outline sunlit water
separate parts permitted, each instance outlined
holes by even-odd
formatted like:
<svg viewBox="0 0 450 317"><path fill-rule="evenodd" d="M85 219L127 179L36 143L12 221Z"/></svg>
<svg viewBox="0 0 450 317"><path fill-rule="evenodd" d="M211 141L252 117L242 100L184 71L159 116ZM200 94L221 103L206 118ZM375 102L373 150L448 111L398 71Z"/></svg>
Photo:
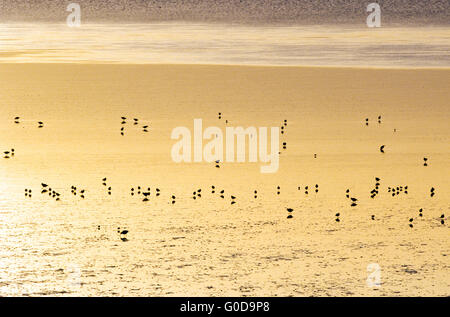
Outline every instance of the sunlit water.
<svg viewBox="0 0 450 317"><path fill-rule="evenodd" d="M135 63L231 64L264 65L337 65L402 67L406 66L423 67L450 67L450 27L426 27L368 28L363 25L297 26L255 26L215 24L185 23L171 23L127 24L84 24L79 28L70 28L64 24L24 24L18 23L0 24L0 62L98 62Z"/></svg>
<svg viewBox="0 0 450 317"><path fill-rule="evenodd" d="M137 295L141 296L248 295L296 296L325 295L450 295L448 233L450 218L449 141L447 72L402 75L403 71L354 72L351 78L340 70L237 67L101 65L5 65L1 66L0 152L15 148L15 157L0 160L0 295ZM282 150L279 172L269 175L259 173L259 164L223 164L217 169L214 163L175 164L170 157L172 128L179 126L192 127L192 119L203 118L205 127L211 125L225 129L225 117L231 125L278 126L287 118L287 132L280 140L287 142L287 150ZM376 262L381 269L381 287L369 287L367 266ZM149 202L130 192L138 186L152 188ZM59 202L40 190L43 181L62 195ZM408 193L392 197L387 188L409 185ZM372 200L369 193L375 186L375 177L380 177L380 194ZM352 208L345 194L347 188L359 205ZM122 114L128 117L124 136L120 136ZM118 227L129 230L126 241L117 233ZM293 219L287 219L286 207L294 208ZM150 133L142 133L142 124L150 124ZM202 189L201 198L193 199L193 192ZM423 156L429 157L429 167L423 167ZM386 154L380 154L379 145L386 144ZM436 187L436 197L430 197L430 187ZM32 189L32 198L25 197L25 189ZM71 186L77 186L77 196L71 194ZM138 126L132 124L134 116L141 120ZM371 118L368 128L363 122L366 116ZM13 118L21 115L20 124L15 124ZM44 121L44 128L37 128L38 120ZM378 124L375 118L382 114L382 123ZM231 205L231 195L236 196L236 204ZM82 189L86 190L84 200L79 196ZM220 121L216 115L220 110L224 116ZM446 224L439 223L443 213ZM413 217L414 228L408 227ZM337 212L341 222L335 222Z"/></svg>

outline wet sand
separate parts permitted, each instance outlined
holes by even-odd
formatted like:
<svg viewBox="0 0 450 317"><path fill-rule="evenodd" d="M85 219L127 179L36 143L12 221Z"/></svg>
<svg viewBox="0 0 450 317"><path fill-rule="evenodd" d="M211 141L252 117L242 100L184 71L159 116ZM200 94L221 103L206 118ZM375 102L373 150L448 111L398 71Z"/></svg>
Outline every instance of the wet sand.
<svg viewBox="0 0 450 317"><path fill-rule="evenodd" d="M0 64L0 151L15 149L14 157L0 160L0 295L59 295L276 296L395 295L448 296L450 292L448 227L449 217L450 162L448 112L450 69L410 69L177 65L15 64ZM202 118L205 126L244 126L281 126L286 118L288 125L279 142L287 142L287 150L280 149L280 168L276 174L260 174L259 163L223 163L219 169L211 163L176 164L171 159L171 130L179 126L192 127L194 118ZM377 263L381 269L381 287L367 287L369 263ZM149 202L130 194L130 187L152 188ZM40 193L42 181L61 193L61 202ZM387 187L408 186L408 192L392 197ZM85 200L71 194L71 186L86 189ZM370 195L376 177L380 178L379 194L373 200ZM121 241L116 227L128 228L128 242ZM139 118L139 126L149 124L149 134L132 125L132 118ZM358 205L351 208L345 190L358 199ZM124 137L120 135L121 116L128 118ZM211 192L211 185L225 192L225 198ZM202 197L194 200L191 193L202 188ZM110 196L102 183L103 177L112 188ZM33 198L24 197L24 189L33 189ZM287 219L286 206L294 209L292 219ZM309 190L305 195L305 185L312 189L319 184L319 191ZM436 188L436 196L430 197L430 187ZM231 205L230 195L236 196L236 204ZM423 166L423 157L428 157L428 167ZM13 123L16 116L20 116L20 124ZM161 195L155 196L155 188L161 189ZM38 128L38 121L44 122L44 128ZM385 153L378 151L384 143ZM409 218L415 218L411 229ZM440 223L442 213L446 224Z"/></svg>

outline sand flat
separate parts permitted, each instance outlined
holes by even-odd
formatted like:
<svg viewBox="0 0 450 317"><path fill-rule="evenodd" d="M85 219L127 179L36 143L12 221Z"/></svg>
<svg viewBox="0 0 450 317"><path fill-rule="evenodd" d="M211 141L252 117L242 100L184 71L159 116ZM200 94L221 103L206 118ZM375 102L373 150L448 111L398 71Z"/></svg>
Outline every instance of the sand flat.
<svg viewBox="0 0 450 317"><path fill-rule="evenodd" d="M448 227L449 217L450 162L448 113L450 69L411 69L179 65L19 64L0 64L0 145L2 151L15 147L14 159L0 160L0 229L1 235L0 294L65 294L79 295L256 296L399 295L448 296L450 292ZM274 174L260 174L259 163L224 164L219 170L210 163L175 164L170 157L172 129L178 126L192 127L194 118L202 118L205 126L242 126L281 126L284 119L288 120L287 132L280 140L287 143L287 150L282 151L279 171ZM152 196L148 205L130 194L130 187L139 185L163 190L159 197ZM129 123L125 136L119 135L122 115L150 124L150 133L145 134ZM367 287L367 265L377 262L381 269L381 287ZM41 182L46 182L62 193L62 202L56 202L39 193ZM392 198L386 187L409 185L409 192ZM117 226L130 228L129 241L123 244L116 233ZM70 194L71 184L87 190L85 201ZM374 200L369 197L377 176L381 178L380 193ZM352 208L344 195L347 187L360 203ZM226 191L225 200L210 192L211 184ZM113 195L108 196L100 180L106 176ZM192 191L203 188L202 199L192 200ZM33 199L24 199L24 188L33 188ZM294 208L294 218L287 219L286 207ZM317 183L320 191L305 193L305 185L312 189ZM230 205L230 195L237 195L237 204ZM436 187L437 196L430 198L430 187ZM445 214L446 225L440 225L440 214ZM22 117L19 126L13 123L14 116ZM423 167L423 157L429 157L429 167ZM173 193L178 197L175 205L169 203ZM43 129L37 129L37 120L46 123ZM385 155L378 150L381 144L386 144ZM411 216L414 220L414 228L408 227ZM419 208L424 208L423 217L418 217ZM339 224L335 220L337 211L341 214ZM258 199L253 198L253 190L258 190Z"/></svg>

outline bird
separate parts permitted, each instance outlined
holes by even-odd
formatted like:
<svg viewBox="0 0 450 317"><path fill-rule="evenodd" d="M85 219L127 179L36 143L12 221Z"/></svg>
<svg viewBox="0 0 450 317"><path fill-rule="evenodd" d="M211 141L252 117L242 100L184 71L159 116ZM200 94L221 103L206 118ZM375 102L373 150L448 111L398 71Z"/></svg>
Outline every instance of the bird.
<svg viewBox="0 0 450 317"><path fill-rule="evenodd" d="M382 153L386 153L384 151L385 145L382 145L380 148L380 152Z"/></svg>
<svg viewBox="0 0 450 317"><path fill-rule="evenodd" d="M295 210L292 208L287 208L285 209L289 212L293 212Z"/></svg>

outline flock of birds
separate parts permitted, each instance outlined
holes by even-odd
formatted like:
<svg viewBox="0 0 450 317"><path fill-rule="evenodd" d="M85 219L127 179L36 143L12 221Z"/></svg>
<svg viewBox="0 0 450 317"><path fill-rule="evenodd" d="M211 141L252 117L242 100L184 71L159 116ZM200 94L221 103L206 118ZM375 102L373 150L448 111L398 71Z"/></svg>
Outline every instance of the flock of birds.
<svg viewBox="0 0 450 317"><path fill-rule="evenodd" d="M317 194L319 191L319 185L317 184L315 184L314 188L314 192ZM304 187L305 191L305 195L308 195L310 190L309 186L306 186ZM279 196L280 192L280 188L279 186L277 187L278 191L277 193ZM301 187L299 187L301 186L297 187L297 190L301 191Z"/></svg>
<svg viewBox="0 0 450 317"><path fill-rule="evenodd" d="M130 195L137 197L144 202L149 202L152 192L150 187L138 186L130 187ZM45 183L41 183L41 195L47 195L56 201L60 201L62 195ZM401 193L408 194L408 185L392 186L387 187L387 191L392 197L397 196ZM381 178L375 176L375 182L374 187L370 192L370 198L375 199L379 194ZM77 186L71 185L71 195L85 199L86 190L77 188ZM350 207L354 207L358 206L358 198L350 196L350 189L345 190L345 196L349 201ZM312 192L319 193L319 184L310 187L307 185L303 187L305 196ZM226 197L224 189L219 189L212 185L211 188L211 194L217 194L222 200ZM112 188L108 183L108 179L104 176L101 183L108 195L112 196ZM118 227L117 232L122 241L129 241L126 237L129 231L126 229ZM202 189L200 188L192 192L192 200L199 200L202 196ZM14 157L15 153L14 147L11 149L3 152L5 158L9 158ZM125 136L125 126L127 123L127 118L123 116L121 123L121 135ZM292 220L294 209L290 207L285 207L288 213L287 218ZM287 131L287 120L285 119L281 126L281 135ZM237 195L229 195L230 199L230 205L237 204ZM25 197L32 199L32 189L25 188ZM153 193L156 198L162 194L160 188L155 188ZM176 204L176 195L171 193L169 203ZM18 116L14 118L14 124L20 124L22 119ZM139 126L139 119L134 117L132 121L134 126ZM439 219L441 224L445 225L445 216L443 213ZM436 192L434 186L430 190L430 197L434 197ZM335 213L335 221L340 222L341 213ZM149 125L142 125L142 132L148 132ZM276 188L276 195L281 195L281 188L278 184ZM423 157L424 167L428 166L428 157ZM413 228L414 218L409 218L409 227ZM258 199L258 191L256 188L253 192L254 199ZM38 128L44 128L43 121L38 121ZM282 143L283 150L287 150L287 144L284 140ZM220 162L218 159L215 163L215 168L220 168ZM423 207L419 211L419 217L423 217ZM381 125L381 116L378 116L377 121ZM365 121L366 126L369 126L369 117ZM371 214L370 219L375 221L375 215ZM222 114L220 111L217 118L222 119ZM384 144L380 149L384 154ZM301 191L302 187L298 185L297 190ZM315 159L318 154L314 154ZM97 229L100 230L100 224ZM229 120L226 120L227 125Z"/></svg>
<svg viewBox="0 0 450 317"><path fill-rule="evenodd" d="M17 116L14 119L14 123L16 124L20 124L24 121L21 121L21 117ZM44 122L40 121L38 121L37 124L38 124L38 128L43 128L44 126Z"/></svg>
<svg viewBox="0 0 450 317"><path fill-rule="evenodd" d="M77 196L77 191L78 193L77 187L72 185L71 188L71 193L75 196ZM81 194L78 196L82 199L86 198L85 197L84 195L85 193L85 189L82 189L78 192Z"/></svg>
<svg viewBox="0 0 450 317"><path fill-rule="evenodd" d="M287 130L287 119L284 119L284 120L280 128L281 134L285 134L285 133ZM282 144L283 151L287 149L287 142L283 141ZM222 118L222 114L220 111L218 114L218 119L221 120ZM225 123L227 124L230 122L227 120L225 120ZM216 165L216 168L220 168L220 166ZM317 156L315 153L314 155L315 159ZM216 161L216 163L219 163L219 161ZM281 152L278 153L281 154Z"/></svg>
<svg viewBox="0 0 450 317"><path fill-rule="evenodd" d="M379 115L377 119L379 125L380 124L382 123L381 120L381 115ZM369 124L369 118L366 118L365 121L365 125L368 126Z"/></svg>
<svg viewBox="0 0 450 317"><path fill-rule="evenodd" d="M54 199L56 200L54 201L60 201L60 193L57 192L48 185L49 184L42 183L41 186L41 194L48 194L48 196ZM30 189L29 191L31 191Z"/></svg>
<svg viewBox="0 0 450 317"><path fill-rule="evenodd" d="M108 195L112 195L112 188L110 185L109 187L107 183L107 179L106 177L102 179L102 184L107 190Z"/></svg>
<svg viewBox="0 0 450 317"><path fill-rule="evenodd" d="M386 145L381 145L379 149L381 153L385 153L385 151L384 150ZM383 123L382 122L381 120L382 118L380 114L377 118L378 125L379 124ZM365 121L365 125L368 126L369 126L369 118L366 118ZM394 132L398 131L396 130L398 129L394 129Z"/></svg>
<svg viewBox="0 0 450 317"><path fill-rule="evenodd" d="M281 127L281 134L284 134L286 132L287 128L287 119L284 119L284 121ZM284 140L282 143L283 150L286 150L287 148L287 144ZM281 154L281 152L278 153Z"/></svg>
<svg viewBox="0 0 450 317"><path fill-rule="evenodd" d="M439 218L441 224L444 225L445 225L445 214L442 214ZM413 224L414 218L410 218L409 221L409 227L412 228L415 226ZM420 208L419 211L419 217L423 217L423 208Z"/></svg>
<svg viewBox="0 0 450 317"><path fill-rule="evenodd" d="M4 151L3 154L4 159L8 159L14 157L15 153L15 149L13 147L12 149ZM14 123L17 124L21 124L21 117L17 116L14 119ZM38 128L43 128L44 126L44 122L40 121L38 121L37 124L38 124Z"/></svg>
<svg viewBox="0 0 450 317"><path fill-rule="evenodd" d="M121 118L121 127L120 132L121 136L125 136L125 126L127 123L127 117L123 116ZM142 132L147 133L149 128L149 124L145 124L141 126L142 130ZM139 124L139 119L137 118L133 118L133 126L138 126Z"/></svg>
<svg viewBox="0 0 450 317"><path fill-rule="evenodd" d="M6 159L10 159L8 158L14 157L15 153L14 147L13 149L6 151L3 152L5 160Z"/></svg>
<svg viewBox="0 0 450 317"><path fill-rule="evenodd" d="M143 186L141 189L141 186L137 186L136 191L134 187L133 186L130 190L130 195L133 196L137 196L141 195L143 197L142 201L145 202L149 201L149 197L151 194L151 188L149 187L148 186L146 190L143 190ZM156 188L155 192L155 196L157 197L160 196L161 192L159 188ZM176 203L175 202L175 198L176 198L173 194L172 197L172 204Z"/></svg>
<svg viewBox="0 0 450 317"><path fill-rule="evenodd" d="M143 202L148 202L152 192L150 187L137 186L130 188L130 195L133 196L140 197ZM57 201L60 201L60 193L52 189L48 184L42 183L41 194L46 194ZM398 186L396 187L388 187L388 193L392 193L392 196L395 196L402 192L407 194L408 186ZM345 196L349 201L352 208L358 206L358 198L350 196L350 189L346 189ZM217 194L220 198L225 199L225 189L217 189L215 185L211 185L211 194ZM319 185L315 184L314 186L304 186L304 194L307 195L312 191L317 194L319 191ZM77 187L72 185L71 190L72 195L76 196L78 192L81 199L85 199L85 189L78 190ZM371 198L374 198L379 193L378 191L380 184L380 178L376 177L375 180L375 187L371 192ZM200 188L192 192L192 199L195 200L202 198L202 189ZM125 237L128 232L128 229L121 230L119 226L118 232L122 241L127 241L129 240ZM111 195L111 187L108 187L107 178L102 178L102 185L107 188L108 195ZM287 218L292 220L294 209L290 207L286 207L288 213ZM27 188L25 191L25 197L32 198L32 189ZM237 197L234 195L230 195L230 204L232 205L237 203ZM176 196L171 193L169 202L172 204L176 204ZM443 213L439 218L440 224L445 225L445 216ZM155 188L154 195L156 197L160 196L161 192L160 188ZM340 222L341 213L335 213L335 221ZM281 186L276 186L276 195L281 195ZM409 218L409 227L413 229L413 224L414 218ZM258 199L258 189L253 191L254 199ZM423 217L423 207L419 211L419 217ZM434 197L435 189L431 188L431 197ZM370 217L371 220L375 220L375 216L373 213ZM300 191L303 187L299 186L296 188ZM97 227L100 231L100 226Z"/></svg>

